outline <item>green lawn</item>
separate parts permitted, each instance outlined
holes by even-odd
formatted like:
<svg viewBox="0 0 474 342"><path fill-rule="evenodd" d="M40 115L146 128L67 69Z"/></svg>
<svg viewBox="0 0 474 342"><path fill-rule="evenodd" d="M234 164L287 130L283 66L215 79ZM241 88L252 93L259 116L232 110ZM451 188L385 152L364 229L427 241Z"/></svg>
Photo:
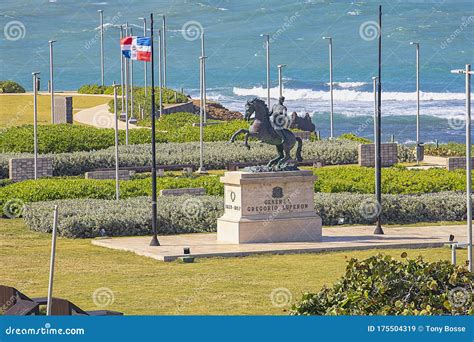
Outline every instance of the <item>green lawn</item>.
<svg viewBox="0 0 474 342"><path fill-rule="evenodd" d="M313 254L262 256L218 259L199 259L195 264L184 264L177 262L166 263L124 252L110 250L92 245L89 239L75 240L61 238L58 240L54 295L67 298L86 310L99 309L93 304L92 295L97 288L106 287L113 291L115 300L107 309L123 311L127 314L206 314L226 315L233 314L286 314L282 308L272 306L270 295L273 289L286 288L291 292L293 300L297 300L304 291L317 291L323 285L332 283L343 274L347 257L365 258L380 251L376 250ZM21 220L0 219L0 283L13 286L31 296L46 296L50 249L50 235L28 231ZM450 249L434 249L407 250L409 257L424 256L429 260L450 259ZM399 256L403 250L384 250L388 254ZM466 251L459 251L459 262L465 262Z"/></svg>
<svg viewBox="0 0 474 342"><path fill-rule="evenodd" d="M5 127L18 126L24 124L33 124L33 97L30 93L23 95L0 95L0 127ZM102 96L73 96L73 104L74 112L77 112L78 110L92 107L106 103L110 100L110 97ZM50 112L51 114L50 95L38 95L38 124L45 124L50 123L51 119ZM62 96L59 92L56 96Z"/></svg>

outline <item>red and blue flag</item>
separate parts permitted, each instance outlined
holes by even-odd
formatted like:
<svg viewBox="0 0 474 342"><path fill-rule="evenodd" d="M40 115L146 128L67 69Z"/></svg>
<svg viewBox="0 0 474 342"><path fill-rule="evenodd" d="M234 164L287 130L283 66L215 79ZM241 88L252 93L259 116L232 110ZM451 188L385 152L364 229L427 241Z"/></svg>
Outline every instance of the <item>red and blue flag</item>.
<svg viewBox="0 0 474 342"><path fill-rule="evenodd" d="M148 62L151 61L151 37L146 37L128 36L123 38L122 38L120 42L121 46L121 50L124 57L129 59Z"/></svg>

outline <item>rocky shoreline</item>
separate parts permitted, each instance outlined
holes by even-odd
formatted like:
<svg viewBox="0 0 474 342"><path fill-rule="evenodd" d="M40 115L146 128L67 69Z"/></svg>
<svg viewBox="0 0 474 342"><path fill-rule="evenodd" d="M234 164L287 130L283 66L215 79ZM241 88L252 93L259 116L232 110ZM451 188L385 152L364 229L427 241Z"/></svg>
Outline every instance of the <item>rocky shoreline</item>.
<svg viewBox="0 0 474 342"><path fill-rule="evenodd" d="M207 117L211 119L220 120L224 121L239 120L243 119L243 114L237 111L232 111L228 109L219 103L217 102L206 102L206 109ZM199 115L200 109L200 100L193 100L194 108L194 113Z"/></svg>

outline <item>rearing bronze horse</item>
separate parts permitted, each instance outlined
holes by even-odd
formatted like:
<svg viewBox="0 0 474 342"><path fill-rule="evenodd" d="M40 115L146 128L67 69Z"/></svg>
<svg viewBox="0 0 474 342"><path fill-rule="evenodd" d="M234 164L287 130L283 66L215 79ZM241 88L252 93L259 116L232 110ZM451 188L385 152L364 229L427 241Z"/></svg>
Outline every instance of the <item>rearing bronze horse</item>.
<svg viewBox="0 0 474 342"><path fill-rule="evenodd" d="M265 143L276 146L278 152L278 156L270 161L266 166L271 167L275 165L280 166L291 159L291 151L297 142L296 159L301 162L303 159L301 155L302 145L302 139L295 136L289 129L283 129L285 140L283 141L275 131L270 121L270 116L268 108L264 102L258 98L254 98L246 102L245 120L249 121L254 113L255 115L255 119L247 131L247 129L241 129L235 132L231 137L230 142L234 142L236 137L241 134L245 134L244 144L249 150L248 138L253 137L258 139Z"/></svg>

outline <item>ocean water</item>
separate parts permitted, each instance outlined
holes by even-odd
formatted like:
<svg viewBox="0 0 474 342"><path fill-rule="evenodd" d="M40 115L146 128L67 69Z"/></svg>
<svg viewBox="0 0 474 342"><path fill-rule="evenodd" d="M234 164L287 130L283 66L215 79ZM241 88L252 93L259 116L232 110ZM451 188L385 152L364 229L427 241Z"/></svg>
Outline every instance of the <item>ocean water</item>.
<svg viewBox="0 0 474 342"><path fill-rule="evenodd" d="M371 77L377 73L377 41L373 31L379 3L383 5L383 59L382 82L383 89L382 120L383 139L388 140L392 133L399 142L412 142L415 138L416 89L415 76L415 47L408 42L419 41L421 48L421 141L464 141L464 76L449 73L451 69L464 68L465 64L474 62L474 1L442 1L410 0L406 1L242 0L181 0L121 0L115 1L81 0L0 0L0 79L15 79L31 90L31 71L41 71L43 87L48 79L49 57L48 40L55 39L55 89L75 90L83 83L100 83L99 17L97 11L103 8L106 26L105 40L106 84L120 81L119 25L128 21L137 36L142 33L140 17L155 13L157 26L161 25L160 14L167 14L167 85L178 89L182 87L193 96L198 95L199 79L198 58L200 51L199 33L203 29L206 35L207 75L208 94L211 99L218 100L233 110L243 110L246 99L255 96L266 97L265 50L261 33L271 34L271 65L272 97L277 98L277 64L288 64L284 71L284 93L288 110L303 113L310 112L323 137L329 135L328 43L321 37L333 36L335 134L351 132L368 137L373 137L373 101ZM135 63L135 82L143 84L143 64Z"/></svg>

